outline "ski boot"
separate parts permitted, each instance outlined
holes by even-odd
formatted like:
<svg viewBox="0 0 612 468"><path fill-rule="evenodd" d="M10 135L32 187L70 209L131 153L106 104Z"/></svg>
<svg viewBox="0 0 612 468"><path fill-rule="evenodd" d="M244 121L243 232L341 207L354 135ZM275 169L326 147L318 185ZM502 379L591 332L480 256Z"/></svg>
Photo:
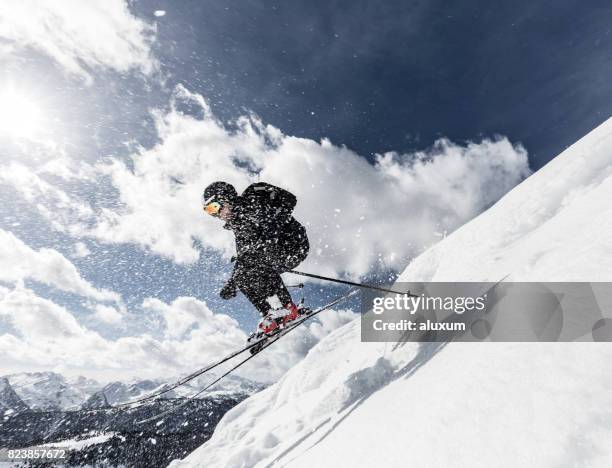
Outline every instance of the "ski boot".
<svg viewBox="0 0 612 468"><path fill-rule="evenodd" d="M304 306L302 300L298 306L292 302L287 304L283 308L271 309L262 319L258 325L257 329L247 340L248 344L255 343L259 343L250 348L251 354L255 354L261 350L266 339L278 333L290 323L303 315L307 315L312 311Z"/></svg>

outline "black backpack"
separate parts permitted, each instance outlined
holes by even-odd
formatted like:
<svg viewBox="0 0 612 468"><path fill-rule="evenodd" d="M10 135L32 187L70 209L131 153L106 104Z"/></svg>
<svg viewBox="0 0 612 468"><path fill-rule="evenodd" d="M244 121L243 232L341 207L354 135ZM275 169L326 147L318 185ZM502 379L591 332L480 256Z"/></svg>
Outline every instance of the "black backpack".
<svg viewBox="0 0 612 468"><path fill-rule="evenodd" d="M254 211L262 219L272 220L274 219L278 220L290 217L296 204L297 200L296 196L284 189L264 182L259 182L251 185L244 190L240 197L242 206Z"/></svg>

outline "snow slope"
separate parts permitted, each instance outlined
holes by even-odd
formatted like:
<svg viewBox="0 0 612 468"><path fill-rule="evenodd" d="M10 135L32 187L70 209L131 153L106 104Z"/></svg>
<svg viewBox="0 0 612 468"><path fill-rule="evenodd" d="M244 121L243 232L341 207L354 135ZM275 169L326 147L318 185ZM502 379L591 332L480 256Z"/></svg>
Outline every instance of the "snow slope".
<svg viewBox="0 0 612 468"><path fill-rule="evenodd" d="M422 344L360 343L359 322L354 321L330 334L276 384L242 402L226 414L208 442L172 467L256 467L277 466L304 467L321 466L509 467L612 466L612 343L484 343ZM612 281L612 119L601 125L505 196L497 204L414 260L400 277L406 281L496 281L509 274L512 281Z"/></svg>

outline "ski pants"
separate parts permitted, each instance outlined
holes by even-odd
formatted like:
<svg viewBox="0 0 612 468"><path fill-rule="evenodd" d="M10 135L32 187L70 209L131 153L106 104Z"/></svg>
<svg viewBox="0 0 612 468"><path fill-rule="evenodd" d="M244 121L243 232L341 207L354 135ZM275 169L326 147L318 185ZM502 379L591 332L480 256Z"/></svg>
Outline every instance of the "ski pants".
<svg viewBox="0 0 612 468"><path fill-rule="evenodd" d="M291 297L281 278L281 273L291 270L301 263L307 256L309 248L308 240L303 238L298 245L285 245L271 244L255 251L242 253L237 259L232 278L237 288L243 293L262 315L267 314L271 307L267 300L268 298L276 295L283 306L292 301Z"/></svg>

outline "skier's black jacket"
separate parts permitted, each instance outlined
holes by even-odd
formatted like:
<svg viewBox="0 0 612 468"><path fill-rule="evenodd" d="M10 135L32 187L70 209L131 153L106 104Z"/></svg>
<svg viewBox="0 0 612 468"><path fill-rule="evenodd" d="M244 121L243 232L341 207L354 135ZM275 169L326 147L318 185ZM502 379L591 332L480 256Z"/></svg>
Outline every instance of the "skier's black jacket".
<svg viewBox="0 0 612 468"><path fill-rule="evenodd" d="M264 263L276 266L281 270L283 265L289 266L293 263L292 258L301 261L307 254L309 247L305 228L291 215L297 201L295 195L281 188L261 182L250 185L237 199L232 202L232 218L224 227L232 231L235 235L237 258L236 267L247 257L260 259Z"/></svg>

